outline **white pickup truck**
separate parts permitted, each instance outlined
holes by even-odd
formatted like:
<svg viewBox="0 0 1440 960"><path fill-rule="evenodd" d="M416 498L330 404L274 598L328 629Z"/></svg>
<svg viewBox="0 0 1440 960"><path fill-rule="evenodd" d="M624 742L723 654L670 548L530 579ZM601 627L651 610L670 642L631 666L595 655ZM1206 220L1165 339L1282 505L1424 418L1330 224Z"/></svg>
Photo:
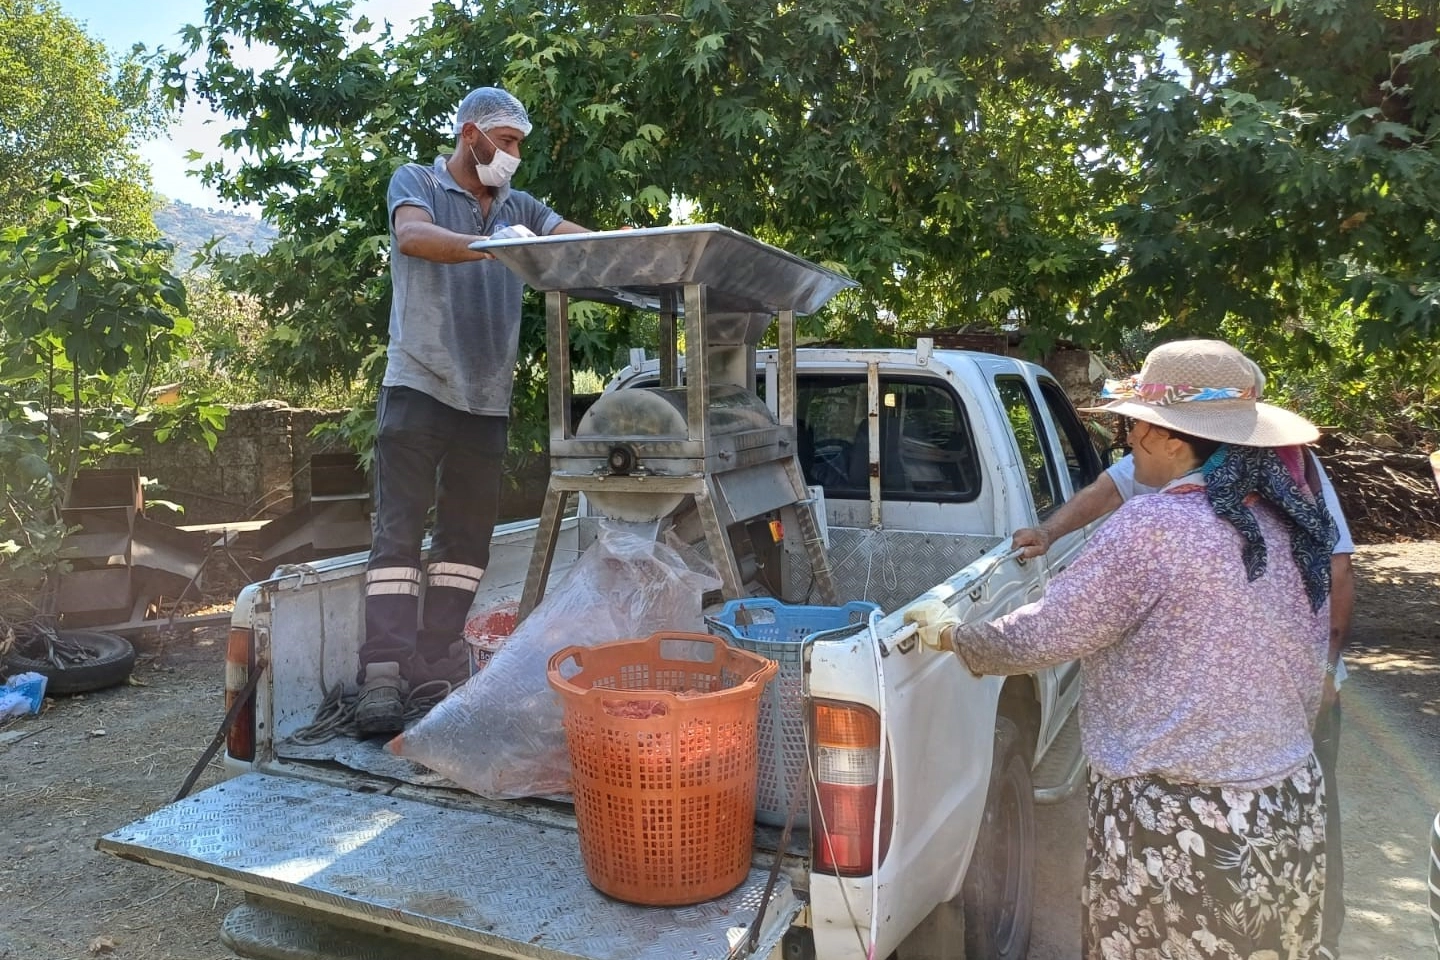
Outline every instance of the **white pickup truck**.
<svg viewBox="0 0 1440 960"><path fill-rule="evenodd" d="M224 921L224 941L242 957L341 960L491 956L548 960L766 957L872 960L877 957L1012 960L1029 951L1035 847L1033 803L1061 800L1077 787L1083 768L1074 719L1079 670L1067 663L1027 676L974 678L954 656L923 647L903 617L908 604L939 598L968 620L993 617L1034 599L1083 544L1084 531L1059 541L1044 558L1022 563L1009 551L1009 533L1034 523L1099 474L1101 460L1058 381L1034 364L988 354L936 349L925 339L914 349L795 348L782 330L781 348L746 352L755 385L812 495L803 506L819 513L835 598L876 602L883 612L852 635L806 646L803 695L806 709L848 715L866 742L810 743L842 777L811 767L812 803L829 810L844 793L858 815L806 831L757 826L752 874L733 894L689 908L639 907L611 900L587 884L580 860L573 809L555 800L488 801L362 739L296 740L332 687L353 677L363 630L364 553L287 568L245 588L236 602L227 654L226 697L236 704L225 760L232 778L99 839L98 848L121 857L215 880L244 891L248 899ZM547 519L500 526L475 610L521 596ZM751 557L741 573L753 592L756 572L782 600L814 603L815 572L786 538L783 558ZM558 572L595 533L583 501L578 515L550 519L557 532L543 566ZM637 360L611 380L605 393L654 388L677 373L662 346L661 359ZM567 422L551 439L575 437Z"/></svg>

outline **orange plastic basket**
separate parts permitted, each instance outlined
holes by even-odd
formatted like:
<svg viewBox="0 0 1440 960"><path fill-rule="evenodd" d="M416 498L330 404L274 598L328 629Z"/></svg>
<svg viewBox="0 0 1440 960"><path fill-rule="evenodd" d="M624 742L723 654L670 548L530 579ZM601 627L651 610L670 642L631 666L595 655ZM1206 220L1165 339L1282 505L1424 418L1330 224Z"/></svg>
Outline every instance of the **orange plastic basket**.
<svg viewBox="0 0 1440 960"><path fill-rule="evenodd" d="M548 662L548 681L560 695L571 763L581 854L589 880L597 889L620 900L647 905L689 905L718 897L737 887L749 873L752 855L757 775L759 698L778 668L776 663L703 634L659 633L648 638L560 650Z"/></svg>

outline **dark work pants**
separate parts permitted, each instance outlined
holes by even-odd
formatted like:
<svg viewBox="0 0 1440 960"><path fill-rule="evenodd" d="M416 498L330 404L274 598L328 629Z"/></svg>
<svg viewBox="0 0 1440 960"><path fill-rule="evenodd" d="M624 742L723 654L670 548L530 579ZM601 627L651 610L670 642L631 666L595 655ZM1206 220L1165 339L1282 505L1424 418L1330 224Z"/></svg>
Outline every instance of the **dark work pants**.
<svg viewBox="0 0 1440 960"><path fill-rule="evenodd" d="M394 660L405 670L414 652L435 661L461 636L465 618L489 556L490 541L496 521L508 418L467 414L407 387L382 387L377 408L377 434L373 464L374 496L371 551L366 581L366 637L359 656L361 666ZM423 624L420 620L421 548L427 514L435 506L432 546L423 571L425 579Z"/></svg>
<svg viewBox="0 0 1440 960"><path fill-rule="evenodd" d="M1322 920L1322 947L1328 949L1332 957L1339 958L1339 938L1345 915L1343 888L1344 875L1341 842L1341 816L1337 772L1338 753L1342 712L1338 695L1330 708L1323 708L1317 720L1314 736L1314 751L1321 768L1324 780L1327 807L1326 818L1326 884Z"/></svg>

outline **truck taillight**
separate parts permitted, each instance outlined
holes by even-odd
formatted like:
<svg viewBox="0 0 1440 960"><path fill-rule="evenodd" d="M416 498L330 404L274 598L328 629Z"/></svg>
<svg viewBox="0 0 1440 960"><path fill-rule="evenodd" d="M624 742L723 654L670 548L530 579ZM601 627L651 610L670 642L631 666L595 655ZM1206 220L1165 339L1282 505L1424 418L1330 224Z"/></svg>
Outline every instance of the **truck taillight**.
<svg viewBox="0 0 1440 960"><path fill-rule="evenodd" d="M245 692L254 663L253 635L251 630L232 627L229 632L225 660L225 706L227 714L237 698ZM255 702L252 694L249 701L237 714L227 733L226 747L228 755L237 760L250 761L254 759L255 745Z"/></svg>
<svg viewBox="0 0 1440 960"><path fill-rule="evenodd" d="M815 809L811 827L815 846L815 871L846 876L865 876L873 872L876 796L882 785L879 766L881 727L879 715L865 706L815 700L812 707L813 761L816 782ZM883 780L884 791L880 843L881 859L886 854L892 827L889 777Z"/></svg>

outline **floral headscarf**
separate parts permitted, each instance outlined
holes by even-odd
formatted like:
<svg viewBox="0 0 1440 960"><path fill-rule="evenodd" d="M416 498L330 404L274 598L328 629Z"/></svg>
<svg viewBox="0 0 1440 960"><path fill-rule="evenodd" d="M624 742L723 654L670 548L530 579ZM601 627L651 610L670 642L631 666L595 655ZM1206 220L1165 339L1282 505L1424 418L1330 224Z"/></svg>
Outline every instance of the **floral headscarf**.
<svg viewBox="0 0 1440 960"><path fill-rule="evenodd" d="M1245 541L1242 554L1248 580L1253 581L1267 570L1267 548L1259 526L1249 506L1252 497L1260 497L1272 504L1288 519L1291 527L1291 552L1301 574L1312 611L1318 612L1330 593L1331 554L1338 537L1337 527L1322 497L1307 494L1276 448L1222 445L1203 465L1207 496L1216 514L1233 525Z"/></svg>

